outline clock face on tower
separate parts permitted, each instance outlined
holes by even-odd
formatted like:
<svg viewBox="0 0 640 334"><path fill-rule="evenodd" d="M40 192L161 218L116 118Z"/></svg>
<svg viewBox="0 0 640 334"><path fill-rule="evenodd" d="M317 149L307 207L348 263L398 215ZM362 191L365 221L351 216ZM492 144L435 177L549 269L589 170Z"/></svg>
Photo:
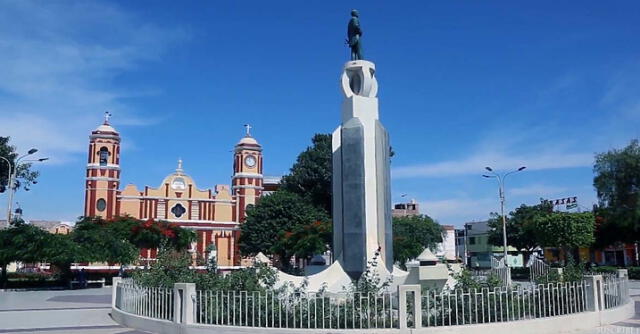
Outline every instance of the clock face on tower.
<svg viewBox="0 0 640 334"><path fill-rule="evenodd" d="M249 155L245 157L244 162L247 167L251 168L255 166L256 164L256 160L255 156L251 155Z"/></svg>

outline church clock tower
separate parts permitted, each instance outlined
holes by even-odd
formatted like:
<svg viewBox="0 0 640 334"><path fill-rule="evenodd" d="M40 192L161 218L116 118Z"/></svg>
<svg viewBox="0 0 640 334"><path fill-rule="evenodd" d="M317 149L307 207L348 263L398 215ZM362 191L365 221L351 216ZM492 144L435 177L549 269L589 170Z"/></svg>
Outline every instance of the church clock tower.
<svg viewBox="0 0 640 334"><path fill-rule="evenodd" d="M97 128L91 133L88 153L88 161L86 171L85 198L84 217L99 216L105 219L108 219L118 215L119 209L116 197L120 182L120 137L118 133L109 123L110 113L106 112L104 123Z"/></svg>
<svg viewBox="0 0 640 334"><path fill-rule="evenodd" d="M263 189L263 168L262 147L250 134L251 125L245 125L246 129L246 135L238 143L235 147L234 160L234 174L232 182L232 188L233 194L236 198L235 215L237 222L243 222L246 216L245 213L247 205L255 205L257 199L261 196Z"/></svg>

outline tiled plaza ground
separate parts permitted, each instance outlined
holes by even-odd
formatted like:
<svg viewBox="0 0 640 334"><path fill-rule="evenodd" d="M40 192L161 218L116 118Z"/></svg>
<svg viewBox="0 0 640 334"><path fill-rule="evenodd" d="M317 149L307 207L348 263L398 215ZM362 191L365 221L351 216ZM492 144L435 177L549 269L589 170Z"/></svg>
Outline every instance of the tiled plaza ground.
<svg viewBox="0 0 640 334"><path fill-rule="evenodd" d="M77 334L143 334L143 332L125 328L112 321L109 315L111 296L111 288L95 289L48 291L30 291L0 292L0 333L37 333L60 334L64 333ZM631 294L636 302L636 317L611 325L575 334L640 334L640 281L632 281L632 287Z"/></svg>
<svg viewBox="0 0 640 334"><path fill-rule="evenodd" d="M111 297L111 288L106 288L96 289L45 291L30 291L0 292L0 333L48 333L52 334L65 333L85 333L89 334L124 333L132 334L137 333L145 333L125 328L115 323L109 316Z"/></svg>

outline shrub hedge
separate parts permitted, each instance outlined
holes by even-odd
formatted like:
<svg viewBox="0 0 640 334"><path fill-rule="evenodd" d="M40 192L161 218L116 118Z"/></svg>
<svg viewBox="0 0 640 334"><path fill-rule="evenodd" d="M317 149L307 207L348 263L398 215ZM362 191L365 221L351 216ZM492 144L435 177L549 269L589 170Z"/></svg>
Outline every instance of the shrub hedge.
<svg viewBox="0 0 640 334"><path fill-rule="evenodd" d="M511 270L511 275L512 279L519 280L528 280L530 273L529 268L523 267L512 267ZM617 273L617 270L622 268L611 266L598 266L592 268L592 271L598 273ZM626 267L630 279L640 280L640 267Z"/></svg>
<svg viewBox="0 0 640 334"><path fill-rule="evenodd" d="M595 267L594 266L593 271L600 273L616 273L618 269L622 269L618 267L608 266L598 266L600 267ZM640 267L626 267L630 279L640 280ZM626 268L621 268L624 269Z"/></svg>

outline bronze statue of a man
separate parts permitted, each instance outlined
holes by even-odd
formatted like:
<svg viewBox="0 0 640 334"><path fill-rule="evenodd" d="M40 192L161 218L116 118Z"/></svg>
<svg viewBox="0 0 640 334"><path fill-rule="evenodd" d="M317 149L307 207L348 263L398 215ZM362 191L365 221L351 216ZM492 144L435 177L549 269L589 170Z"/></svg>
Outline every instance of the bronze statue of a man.
<svg viewBox="0 0 640 334"><path fill-rule="evenodd" d="M362 31L360 27L358 10L351 10L351 18L348 24L348 36L347 43L351 50L351 60L361 60L363 59L361 39Z"/></svg>

